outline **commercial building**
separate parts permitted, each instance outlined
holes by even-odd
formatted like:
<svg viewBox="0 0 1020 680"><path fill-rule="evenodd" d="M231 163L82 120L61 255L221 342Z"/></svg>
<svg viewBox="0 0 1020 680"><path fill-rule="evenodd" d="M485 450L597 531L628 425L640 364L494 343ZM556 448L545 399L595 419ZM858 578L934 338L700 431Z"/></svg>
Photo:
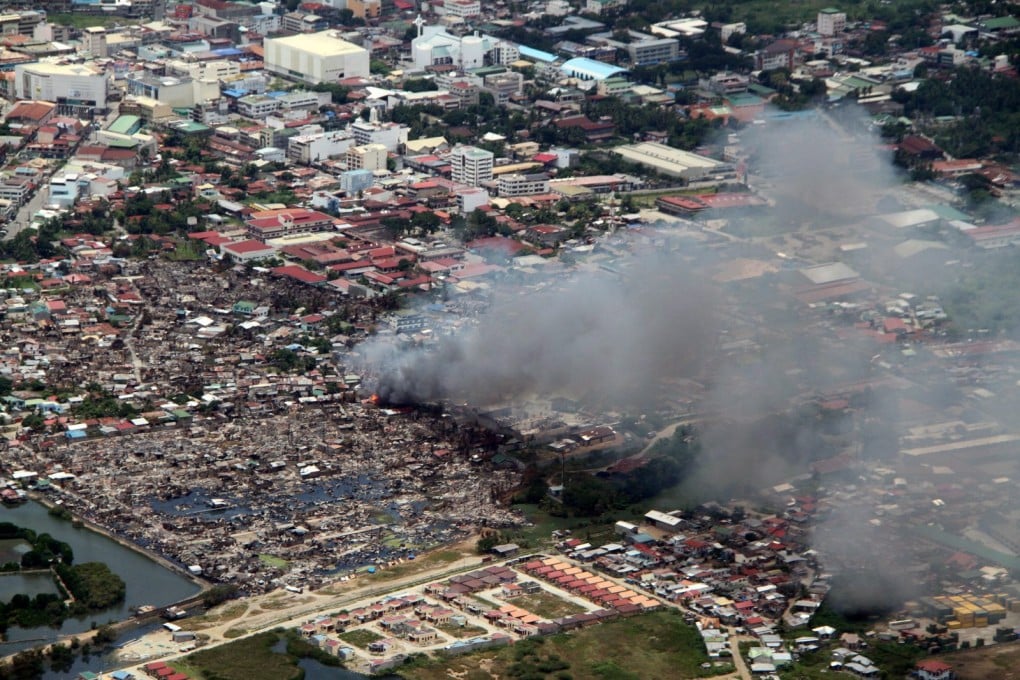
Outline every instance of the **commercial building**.
<svg viewBox="0 0 1020 680"><path fill-rule="evenodd" d="M486 150L470 146L457 146L450 155L453 181L475 187L492 180L493 176L494 154Z"/></svg>
<svg viewBox="0 0 1020 680"><path fill-rule="evenodd" d="M246 221L247 234L250 238L264 243L269 240L299 234L314 233L331 230L335 222L333 216L313 210L295 208L277 210L264 211L250 214Z"/></svg>
<svg viewBox="0 0 1020 680"><path fill-rule="evenodd" d="M368 50L340 38L338 31L329 31L278 38L266 38L264 42L264 62L266 71L311 84L328 83L351 77L366 77L370 75Z"/></svg>
<svg viewBox="0 0 1020 680"><path fill-rule="evenodd" d="M29 64L20 64L15 67L15 95L17 99L31 99L48 101L56 103L59 114L81 117L89 117L98 112L104 112L107 108L107 91L108 79L105 74L89 66L80 64L59 64L40 62Z"/></svg>
<svg viewBox="0 0 1020 680"><path fill-rule="evenodd" d="M50 180L48 191L49 197L49 203L65 208L72 206L78 200L79 194L79 178L77 174L73 173L68 173L58 177L56 176Z"/></svg>
<svg viewBox="0 0 1020 680"><path fill-rule="evenodd" d="M508 198L541 194L549 192L549 176L543 173L524 174L520 172L506 175L501 175L498 179L498 193L500 197Z"/></svg>
<svg viewBox="0 0 1020 680"><path fill-rule="evenodd" d="M341 156L356 143L354 136L349 131L343 130L316 133L291 137L287 143L287 155L293 162L307 164Z"/></svg>
<svg viewBox="0 0 1020 680"><path fill-rule="evenodd" d="M826 8L819 11L817 17L817 29L819 34L830 37L844 32L846 28L846 14L834 8Z"/></svg>
<svg viewBox="0 0 1020 680"><path fill-rule="evenodd" d="M631 162L637 163L666 175L681 178L688 181L696 181L711 177L732 175L734 170L731 165L709 158L654 142L645 142L614 148L612 152Z"/></svg>
<svg viewBox="0 0 1020 680"><path fill-rule="evenodd" d="M396 123L376 123L360 121L350 125L356 144L360 145L373 144L381 144L389 151L393 152L397 151L399 147L407 142L409 128Z"/></svg>
<svg viewBox="0 0 1020 680"><path fill-rule="evenodd" d="M445 16L455 17L465 19L479 16L481 13L481 4L480 0L453 0L445 2L443 9Z"/></svg>
<svg viewBox="0 0 1020 680"><path fill-rule="evenodd" d="M353 170L386 170L387 166L387 149L383 144L371 143L369 144L354 146L347 150L345 158L348 169Z"/></svg>

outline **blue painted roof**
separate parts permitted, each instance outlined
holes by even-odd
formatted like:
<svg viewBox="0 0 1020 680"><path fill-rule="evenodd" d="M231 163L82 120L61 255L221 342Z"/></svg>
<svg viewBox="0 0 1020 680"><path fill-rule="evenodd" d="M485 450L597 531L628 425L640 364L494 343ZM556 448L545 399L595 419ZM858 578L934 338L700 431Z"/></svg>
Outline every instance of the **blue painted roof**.
<svg viewBox="0 0 1020 680"><path fill-rule="evenodd" d="M524 57L550 63L554 62L558 59L556 55L523 45L519 47L519 54Z"/></svg>
<svg viewBox="0 0 1020 680"><path fill-rule="evenodd" d="M248 92L244 90L234 89L227 89L222 91L223 95L228 97L239 98L245 96Z"/></svg>
<svg viewBox="0 0 1020 680"><path fill-rule="evenodd" d="M237 56L243 54L242 50L235 48L223 48L219 49L212 50L213 53L219 56Z"/></svg>
<svg viewBox="0 0 1020 680"><path fill-rule="evenodd" d="M626 69L599 61L583 57L579 57L568 60L559 68L567 74L581 74L596 79L607 79L617 74L626 72Z"/></svg>

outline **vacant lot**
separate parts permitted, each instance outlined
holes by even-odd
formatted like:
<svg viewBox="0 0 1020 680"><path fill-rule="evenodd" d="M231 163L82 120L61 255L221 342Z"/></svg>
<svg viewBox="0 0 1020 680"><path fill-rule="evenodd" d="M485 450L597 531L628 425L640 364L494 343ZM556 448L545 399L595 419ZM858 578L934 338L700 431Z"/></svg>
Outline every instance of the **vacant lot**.
<svg viewBox="0 0 1020 680"><path fill-rule="evenodd" d="M708 659L698 632L684 622L672 609L618 620L564 635L524 640L506 648L447 659L421 659L397 672L412 680L444 680L453 677L475 680L543 675L548 678L572 678L576 680L642 680L650 678L684 679L717 675L733 667L700 668Z"/></svg>
<svg viewBox="0 0 1020 680"><path fill-rule="evenodd" d="M301 669L296 666L297 659L286 654L273 652L272 649L281 637L273 632L267 632L224 645L197 652L187 657L184 664L173 664L178 671L188 672L194 677L213 677L224 680L288 680L300 677Z"/></svg>
<svg viewBox="0 0 1020 680"><path fill-rule="evenodd" d="M508 602L514 605L545 619L554 619L588 611L585 608L572 602L564 600L548 592L542 591L534 594L523 595Z"/></svg>
<svg viewBox="0 0 1020 680"><path fill-rule="evenodd" d="M965 650L937 657L953 666L958 680L1007 680L1020 678L1020 643L997 644L977 649Z"/></svg>
<svg viewBox="0 0 1020 680"><path fill-rule="evenodd" d="M339 634L340 639L360 648L366 648L373 642L383 639L383 636L373 631L366 629L356 629Z"/></svg>

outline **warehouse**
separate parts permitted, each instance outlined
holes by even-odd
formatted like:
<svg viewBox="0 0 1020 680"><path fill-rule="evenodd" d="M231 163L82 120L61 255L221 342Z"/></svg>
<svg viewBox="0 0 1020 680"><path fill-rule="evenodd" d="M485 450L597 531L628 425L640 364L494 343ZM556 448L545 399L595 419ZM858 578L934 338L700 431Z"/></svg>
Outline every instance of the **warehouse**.
<svg viewBox="0 0 1020 680"><path fill-rule="evenodd" d="M339 38L338 31L331 31L277 38L266 38L264 42L265 69L270 72L310 84L333 83L345 78L369 76L369 52L363 48Z"/></svg>
<svg viewBox="0 0 1020 680"><path fill-rule="evenodd" d="M612 151L628 161L639 164L665 175L681 178L688 181L704 179L710 177L726 178L734 176L734 170L732 165L655 142L644 142L618 147Z"/></svg>

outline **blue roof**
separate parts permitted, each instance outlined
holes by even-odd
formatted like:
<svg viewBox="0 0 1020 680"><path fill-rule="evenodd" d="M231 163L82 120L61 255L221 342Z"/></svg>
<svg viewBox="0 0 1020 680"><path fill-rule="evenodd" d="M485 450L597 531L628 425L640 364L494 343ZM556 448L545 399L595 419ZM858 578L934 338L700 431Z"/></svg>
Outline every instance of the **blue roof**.
<svg viewBox="0 0 1020 680"><path fill-rule="evenodd" d="M550 63L554 62L558 59L556 55L523 45L519 47L519 54L524 57Z"/></svg>
<svg viewBox="0 0 1020 680"><path fill-rule="evenodd" d="M243 54L242 50L235 48L222 48L220 49L212 50L213 53L219 56L237 56Z"/></svg>
<svg viewBox="0 0 1020 680"><path fill-rule="evenodd" d="M71 439L80 439L86 437L86 432L83 430L70 430L65 432L66 438Z"/></svg>
<svg viewBox="0 0 1020 680"><path fill-rule="evenodd" d="M222 91L223 95L228 97L239 98L244 96L247 94L247 90L232 89L227 89Z"/></svg>
<svg viewBox="0 0 1020 680"><path fill-rule="evenodd" d="M270 97L276 98L283 97L289 93L286 91L272 91L265 94Z"/></svg>
<svg viewBox="0 0 1020 680"><path fill-rule="evenodd" d="M579 57L568 60L559 68L566 74L575 76L601 80L606 79L618 74L627 72L626 69L599 61L583 57Z"/></svg>

